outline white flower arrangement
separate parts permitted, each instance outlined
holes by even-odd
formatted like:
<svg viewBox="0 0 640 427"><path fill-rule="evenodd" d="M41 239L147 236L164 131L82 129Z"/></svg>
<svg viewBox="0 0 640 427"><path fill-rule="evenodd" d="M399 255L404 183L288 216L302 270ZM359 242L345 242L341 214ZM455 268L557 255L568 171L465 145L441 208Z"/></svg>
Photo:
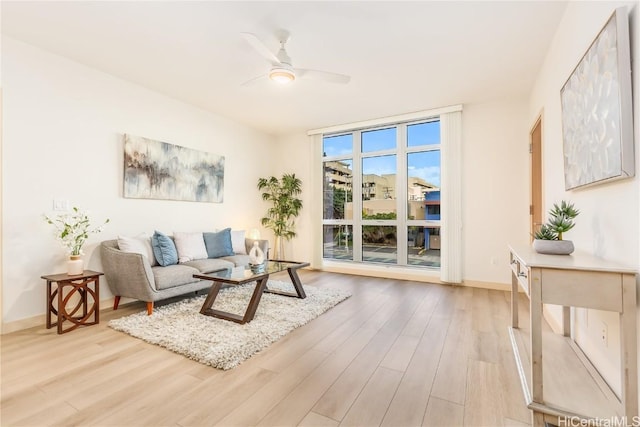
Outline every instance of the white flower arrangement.
<svg viewBox="0 0 640 427"><path fill-rule="evenodd" d="M45 221L55 227L55 236L61 243L71 256L79 256L83 254L82 247L89 236L89 234L101 232L109 221L107 218L104 223L98 227L91 229L89 215L89 211L81 211L78 207L73 207L71 212L59 215L55 218L51 218L45 215Z"/></svg>

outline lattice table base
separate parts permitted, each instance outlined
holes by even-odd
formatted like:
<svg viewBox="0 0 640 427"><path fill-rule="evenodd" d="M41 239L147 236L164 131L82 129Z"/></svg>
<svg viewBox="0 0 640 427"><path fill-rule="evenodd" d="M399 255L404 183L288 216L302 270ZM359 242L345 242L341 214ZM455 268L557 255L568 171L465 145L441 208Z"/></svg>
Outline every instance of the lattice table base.
<svg viewBox="0 0 640 427"><path fill-rule="evenodd" d="M57 333L62 334L73 330L80 326L87 326L99 323L99 278L103 273L87 270L80 275L59 274L42 276L47 282L47 308L46 325L47 329L57 326ZM56 321L52 323L52 314L56 316ZM93 289L89 286L93 283ZM69 326L64 327L65 323Z"/></svg>

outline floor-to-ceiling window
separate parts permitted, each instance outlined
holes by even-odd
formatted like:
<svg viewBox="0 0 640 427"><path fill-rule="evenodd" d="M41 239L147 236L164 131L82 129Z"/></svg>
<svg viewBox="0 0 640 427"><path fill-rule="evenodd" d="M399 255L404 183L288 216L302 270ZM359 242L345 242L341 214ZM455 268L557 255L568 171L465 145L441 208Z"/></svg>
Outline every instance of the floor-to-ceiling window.
<svg viewBox="0 0 640 427"><path fill-rule="evenodd" d="M440 145L440 121L437 116L428 119L332 134L323 134L322 140L323 196L323 255L325 259L407 266L440 268L440 174L441 168Z"/></svg>

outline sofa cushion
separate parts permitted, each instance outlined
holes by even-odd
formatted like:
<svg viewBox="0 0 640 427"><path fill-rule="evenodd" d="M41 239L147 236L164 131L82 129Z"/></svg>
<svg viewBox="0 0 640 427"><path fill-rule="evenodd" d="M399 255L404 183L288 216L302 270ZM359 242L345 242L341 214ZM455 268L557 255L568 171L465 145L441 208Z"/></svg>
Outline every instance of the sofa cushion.
<svg viewBox="0 0 640 427"><path fill-rule="evenodd" d="M156 266L158 263L153 252L151 241L151 237L145 233L142 233L134 237L118 236L117 240L119 249L125 252L138 253L144 256L148 259L151 266Z"/></svg>
<svg viewBox="0 0 640 427"><path fill-rule="evenodd" d="M211 259L204 259L191 261L181 264L187 266L197 269L201 273L210 273L217 270L224 269L232 269L235 265L230 261L228 261L221 258L215 258Z"/></svg>
<svg viewBox="0 0 640 427"><path fill-rule="evenodd" d="M245 230L232 230L231 233L232 246L234 254L247 254L245 243Z"/></svg>
<svg viewBox="0 0 640 427"><path fill-rule="evenodd" d="M250 260L249 255L237 254L236 255L228 256L220 258L220 259L225 260L231 262L236 266L246 266L248 265Z"/></svg>
<svg viewBox="0 0 640 427"><path fill-rule="evenodd" d="M193 278L193 274L199 274L198 270L192 267L181 264L177 264L164 267L162 266L152 267L152 271L154 276L156 289L161 290L175 287L198 281L198 279Z"/></svg>
<svg viewBox="0 0 640 427"><path fill-rule="evenodd" d="M174 232L174 240L178 255L178 262L182 263L194 260L207 258L207 250L203 238L203 232Z"/></svg>
<svg viewBox="0 0 640 427"><path fill-rule="evenodd" d="M154 255L160 266L167 266L179 263L178 262L178 254L173 240L168 236L156 230L151 240Z"/></svg>
<svg viewBox="0 0 640 427"><path fill-rule="evenodd" d="M230 227L217 232L207 232L203 233L204 242L206 247L206 251L208 255L208 258L217 258L225 256L233 255L234 251L232 246L231 231Z"/></svg>

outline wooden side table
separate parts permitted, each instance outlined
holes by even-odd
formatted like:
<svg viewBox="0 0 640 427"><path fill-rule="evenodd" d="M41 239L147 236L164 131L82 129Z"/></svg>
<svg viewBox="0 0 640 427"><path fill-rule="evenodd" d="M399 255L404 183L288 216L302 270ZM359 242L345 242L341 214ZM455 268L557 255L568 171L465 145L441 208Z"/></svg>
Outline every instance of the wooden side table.
<svg viewBox="0 0 640 427"><path fill-rule="evenodd" d="M89 270L85 270L81 275L56 274L40 276L47 281L47 304L46 329L57 326L57 333L62 334L73 330L82 325L87 326L99 323L99 278L103 273ZM57 321L53 324L51 320L52 313L57 316ZM67 321L73 324L64 329L62 324ZM69 301L76 295L78 301ZM93 290L89 287L93 284Z"/></svg>

